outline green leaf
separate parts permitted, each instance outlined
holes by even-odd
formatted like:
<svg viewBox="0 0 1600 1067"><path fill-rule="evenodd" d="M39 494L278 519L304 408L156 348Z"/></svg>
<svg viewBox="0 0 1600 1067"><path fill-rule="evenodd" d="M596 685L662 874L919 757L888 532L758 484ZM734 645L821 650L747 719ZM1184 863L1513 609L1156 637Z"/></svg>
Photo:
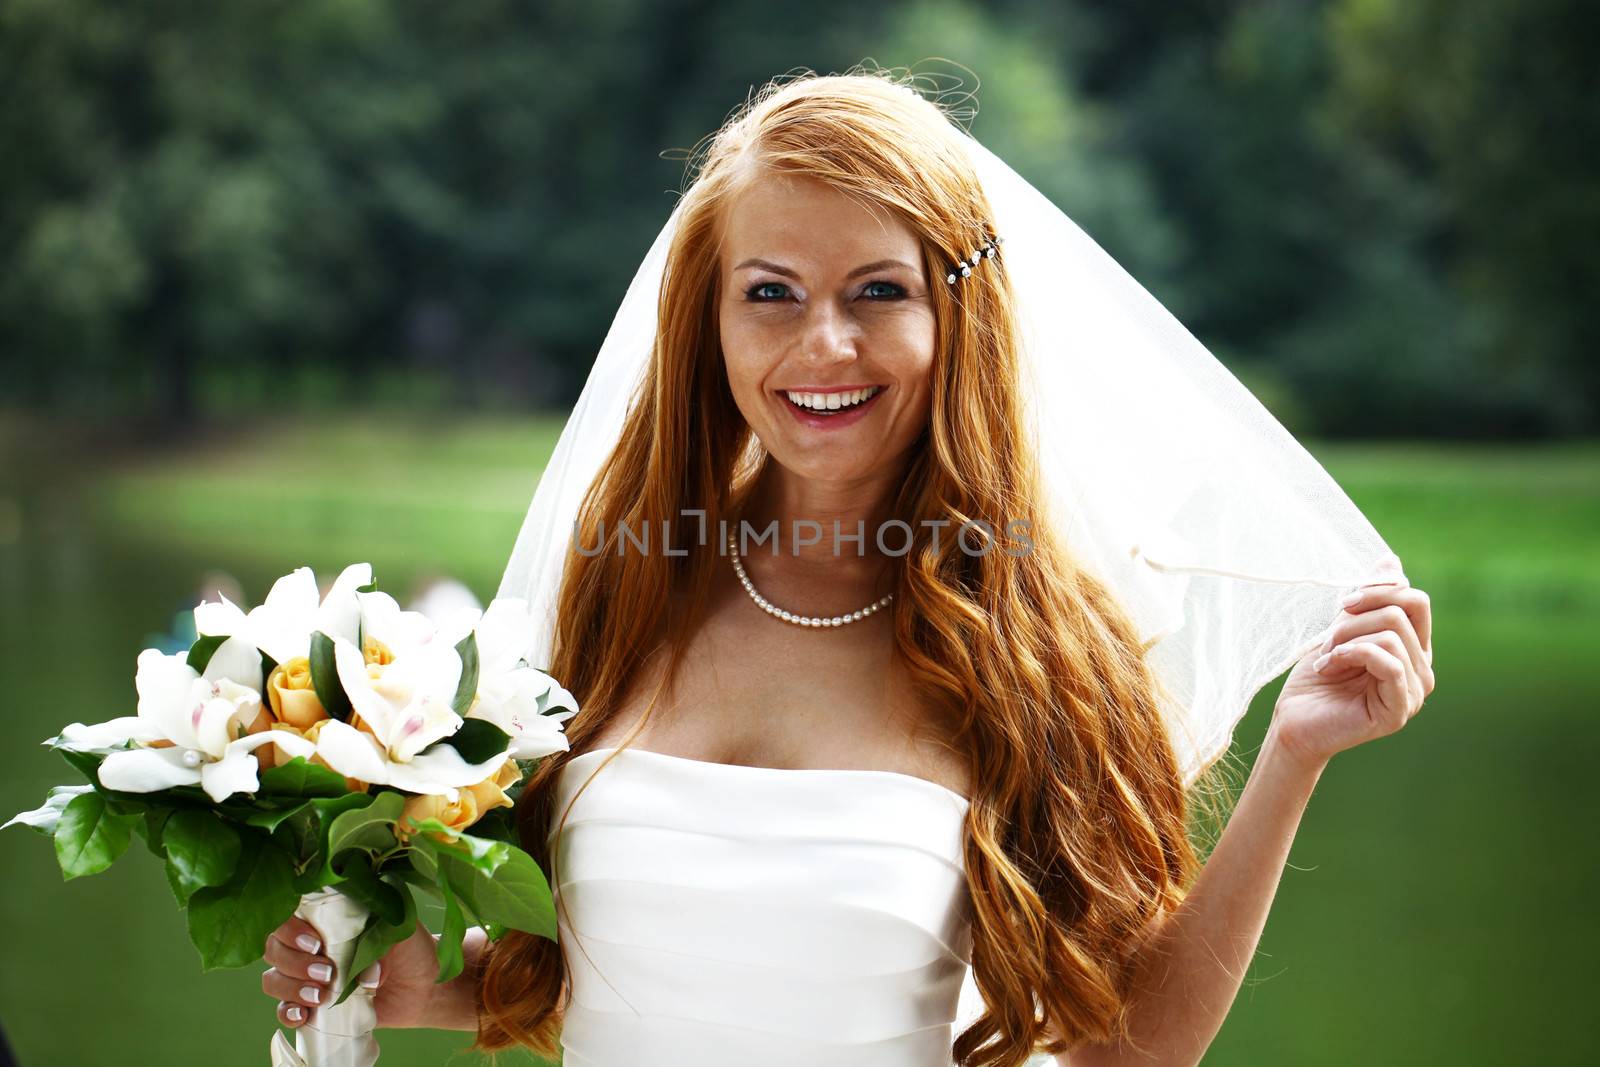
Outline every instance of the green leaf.
<svg viewBox="0 0 1600 1067"><path fill-rule="evenodd" d="M145 812L163 806L164 797L155 797L151 794L141 794L101 789L106 799L108 810L119 815L143 816Z"/></svg>
<svg viewBox="0 0 1600 1067"><path fill-rule="evenodd" d="M419 876L435 886L440 880L439 868L433 852L423 842L416 838L412 838L411 847L404 853L411 861L413 867Z"/></svg>
<svg viewBox="0 0 1600 1067"><path fill-rule="evenodd" d="M170 787L161 791L161 800L169 802L183 802L189 806L199 806L209 808L218 807L200 785L186 785ZM127 796L128 794L118 793L117 796Z"/></svg>
<svg viewBox="0 0 1600 1067"><path fill-rule="evenodd" d="M320 858L317 863L311 863L297 876L296 885L304 894L341 881L343 877L332 866L334 854L328 846L333 823L346 812L363 809L371 804L378 794L349 792L337 797L313 798L308 802L309 808L297 813L295 823L300 829L307 859Z"/></svg>
<svg viewBox="0 0 1600 1067"><path fill-rule="evenodd" d="M351 792L343 776L325 767L311 763L304 757L297 757L260 773L258 793L285 796L338 796Z"/></svg>
<svg viewBox="0 0 1600 1067"><path fill-rule="evenodd" d="M333 820L328 832L328 852L331 857L348 848L359 848L375 851L387 851L397 844L392 826L403 810L405 799L402 794L391 790L385 790L376 794L373 800L365 807L345 812Z"/></svg>
<svg viewBox="0 0 1600 1067"><path fill-rule="evenodd" d="M519 849L511 849L511 853L491 877L451 852L438 853L439 871L450 887L470 908L480 921L488 921L555 940L557 936L554 902L544 875L532 858Z"/></svg>
<svg viewBox="0 0 1600 1067"><path fill-rule="evenodd" d="M188 924L191 939L201 954L203 970L250 965L261 958L268 936L294 912L301 897L293 886L293 865L285 853L253 835L245 839L239 862L232 877L225 885L200 889L189 899Z"/></svg>
<svg viewBox="0 0 1600 1067"><path fill-rule="evenodd" d="M103 796L98 791L79 795L70 801L62 811L54 833L54 840L58 861L66 880L99 872L110 866L126 849L131 841L132 824L138 816L117 814L108 810Z"/></svg>
<svg viewBox="0 0 1600 1067"><path fill-rule="evenodd" d="M186 659L187 665L197 672L204 672L214 654L221 644L228 640L228 635L201 635L192 644Z"/></svg>
<svg viewBox="0 0 1600 1067"><path fill-rule="evenodd" d="M173 814L166 824L162 838L171 872L175 877L174 888L186 889L185 897L202 888L225 884L231 877L240 859L241 843L238 831L211 812L201 809L184 809Z"/></svg>
<svg viewBox="0 0 1600 1067"><path fill-rule="evenodd" d="M466 930L466 919L455 894L451 891L448 881L438 883L445 912L440 937L436 944L436 950L439 968L436 984L447 982L459 975L464 969L463 941Z"/></svg>
<svg viewBox="0 0 1600 1067"><path fill-rule="evenodd" d="M407 853L386 863L383 868L384 876L402 881L431 898L438 899L441 895L437 882L412 867L405 859L413 854Z"/></svg>
<svg viewBox="0 0 1600 1067"><path fill-rule="evenodd" d="M339 818L347 813L367 809L382 794L348 793L340 797L313 799L310 803L316 815L319 831L319 850L330 860L335 853L329 846L333 827Z"/></svg>
<svg viewBox="0 0 1600 1067"><path fill-rule="evenodd" d="M99 781L97 773L98 767L103 760L105 754L76 751L60 748L55 749L63 758L89 781L99 787Z"/></svg>
<svg viewBox="0 0 1600 1067"><path fill-rule="evenodd" d="M313 797L308 800L295 801L291 798L281 797L268 797L263 800L289 801L279 808L260 808L245 814L242 821L249 825L258 825L263 830L275 830L280 823L311 808L321 822L332 822L333 817L355 808L365 808L374 799L364 793L341 792L337 797Z"/></svg>
<svg viewBox="0 0 1600 1067"><path fill-rule="evenodd" d="M492 810L478 819L471 827L473 836L485 840L502 842L514 846L520 846L521 837L516 824L514 808L501 807Z"/></svg>
<svg viewBox="0 0 1600 1067"><path fill-rule="evenodd" d="M308 800L285 807L259 810L248 813L243 820L246 824L262 828L270 832L287 819L303 812L313 801Z"/></svg>
<svg viewBox="0 0 1600 1067"><path fill-rule="evenodd" d="M418 833L411 839L440 854L449 854L487 875L492 875L513 849L513 845L461 833L435 818L420 820L411 820ZM428 831L446 834L450 839L447 843L432 837L420 836Z"/></svg>
<svg viewBox="0 0 1600 1067"><path fill-rule="evenodd" d="M309 661L314 689L323 707L333 718L347 722L353 709L338 677L335 660L334 641L320 630L312 633Z"/></svg>
<svg viewBox="0 0 1600 1067"><path fill-rule="evenodd" d="M390 877L386 874L383 878L400 893L404 909L402 920L399 924L386 924L374 914L356 944L345 986L334 1004L342 1003L358 985L360 975L375 962L379 960L395 945L414 935L417 927L417 915L414 897L404 881Z"/></svg>
<svg viewBox="0 0 1600 1067"><path fill-rule="evenodd" d="M170 863L164 863L163 867L170 889L179 908L186 908L193 894L199 888L184 883L181 877Z"/></svg>
<svg viewBox="0 0 1600 1067"><path fill-rule="evenodd" d="M398 891L389 883L381 879L374 871L371 857L351 850L334 863L335 868L344 880L339 883L339 891L360 902L385 923L398 924L403 917L404 909Z"/></svg>
<svg viewBox="0 0 1600 1067"><path fill-rule="evenodd" d="M506 750L511 742L510 736L493 723L483 719L467 718L454 734L437 742L454 748L467 764L479 764Z"/></svg>
<svg viewBox="0 0 1600 1067"><path fill-rule="evenodd" d="M301 870L314 861L324 849L325 839L313 808L303 808L282 822L271 833L270 840L290 857L296 869Z"/></svg>
<svg viewBox="0 0 1600 1067"><path fill-rule="evenodd" d="M141 820L134 827L144 839L150 852L162 860L166 859L166 849L162 842L165 826L174 812L171 808L153 808L145 812Z"/></svg>
<svg viewBox="0 0 1600 1067"><path fill-rule="evenodd" d="M480 670L479 653L474 633L468 633L455 647L460 656L462 668L457 690L452 701L452 709L458 714L464 716L476 697ZM468 759L469 763L481 762L481 760Z"/></svg>
<svg viewBox="0 0 1600 1067"><path fill-rule="evenodd" d="M347 792L337 797L314 798L309 802L316 811L320 820L330 827L334 819L348 811L367 808L382 792Z"/></svg>

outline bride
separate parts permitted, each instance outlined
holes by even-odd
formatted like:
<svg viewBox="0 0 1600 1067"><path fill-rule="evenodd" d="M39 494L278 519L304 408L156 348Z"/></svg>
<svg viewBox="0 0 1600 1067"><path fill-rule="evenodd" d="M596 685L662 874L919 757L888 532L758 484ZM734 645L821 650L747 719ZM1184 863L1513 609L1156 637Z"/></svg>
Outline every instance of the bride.
<svg viewBox="0 0 1600 1067"><path fill-rule="evenodd" d="M540 763L517 806L522 837L555 888L561 941L469 931L465 973L438 987L432 938L422 926L370 971L380 1026L475 1030L480 1051L524 1045L578 1067L731 1067L735 1064L1019 1065L1041 1050L1073 1065L1197 1062L1220 1028L1254 952L1302 810L1332 755L1402 727L1434 687L1428 597L1410 584L1347 500L1227 375L1144 311L1077 286L1137 286L1056 241L1055 221L930 100L891 75L854 72L773 82L721 129L629 296L536 497L501 595L527 595L551 622L548 669L579 698L567 751ZM1220 755L1254 690L1292 665L1246 788L1203 869L1185 833L1195 778ZM263 986L289 1028L305 1025L331 989L316 930L291 918L269 940ZM1037 354L1058 339L1072 355L1057 390ZM1221 483L1209 512L1178 505Z"/></svg>

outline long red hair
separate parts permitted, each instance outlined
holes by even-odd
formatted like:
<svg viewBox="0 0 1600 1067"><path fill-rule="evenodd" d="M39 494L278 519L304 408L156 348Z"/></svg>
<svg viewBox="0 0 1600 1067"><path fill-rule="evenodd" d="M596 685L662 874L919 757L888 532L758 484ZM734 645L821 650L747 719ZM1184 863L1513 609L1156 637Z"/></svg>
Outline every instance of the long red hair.
<svg viewBox="0 0 1600 1067"><path fill-rule="evenodd" d="M1019 405L1017 336L1003 253L955 287L942 284L946 270L990 227L991 212L944 110L886 72L855 72L769 82L703 146L667 257L652 359L620 440L586 495L579 517L578 543L591 547L621 528L659 530L689 509L704 509L708 530L732 519L767 458L738 411L724 373L715 305L723 208L762 169L797 172L897 214L920 236L938 322L930 418L895 507L917 533L894 587L894 646L927 705L948 711L976 787L965 823L965 860L974 913L972 965L988 1010L956 1037L953 1056L965 1067L999 1067L1125 1034L1132 979L1129 949L1154 917L1178 906L1200 865L1187 834L1188 802L1138 634L1122 607L1039 522L1033 523L1029 553L962 551L948 535L936 547L926 522L984 520L993 531L1040 512L1040 485ZM716 552L603 552L567 556L550 671L576 695L583 710L566 724L572 751L584 751L605 727L652 655L664 649L669 683L707 602ZM566 988L561 949L547 938L512 931L484 951L478 1051L520 1046L556 1054ZM538 765L516 812L524 845L548 872L554 789L566 757L557 754Z"/></svg>

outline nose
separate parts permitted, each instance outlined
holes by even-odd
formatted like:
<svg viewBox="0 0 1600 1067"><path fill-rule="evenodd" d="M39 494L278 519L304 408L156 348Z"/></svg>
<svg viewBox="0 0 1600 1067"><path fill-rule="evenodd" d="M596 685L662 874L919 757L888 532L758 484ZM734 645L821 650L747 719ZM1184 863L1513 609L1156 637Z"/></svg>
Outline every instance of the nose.
<svg viewBox="0 0 1600 1067"><path fill-rule="evenodd" d="M804 355L809 362L821 366L852 362L857 356L858 327L856 323L832 301L815 301L808 310L804 334Z"/></svg>

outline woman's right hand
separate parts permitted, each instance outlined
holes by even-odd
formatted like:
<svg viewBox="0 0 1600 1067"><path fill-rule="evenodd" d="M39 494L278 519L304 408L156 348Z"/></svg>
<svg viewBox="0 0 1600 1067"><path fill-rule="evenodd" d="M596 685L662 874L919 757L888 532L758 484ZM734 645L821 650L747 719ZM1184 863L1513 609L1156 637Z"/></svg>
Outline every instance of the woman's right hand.
<svg viewBox="0 0 1600 1067"><path fill-rule="evenodd" d="M269 936L263 956L271 966L263 973L262 990L278 1001L277 1016L281 1024L294 1030L309 1021L318 1006L332 1003L342 988L343 982L335 983L330 958L321 954L322 938L313 925L293 915ZM395 946L360 977L363 986L376 989L374 1000L378 1027L399 1028L426 1026L427 1011L433 996L438 969L434 937L419 920L413 936Z"/></svg>

